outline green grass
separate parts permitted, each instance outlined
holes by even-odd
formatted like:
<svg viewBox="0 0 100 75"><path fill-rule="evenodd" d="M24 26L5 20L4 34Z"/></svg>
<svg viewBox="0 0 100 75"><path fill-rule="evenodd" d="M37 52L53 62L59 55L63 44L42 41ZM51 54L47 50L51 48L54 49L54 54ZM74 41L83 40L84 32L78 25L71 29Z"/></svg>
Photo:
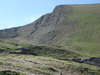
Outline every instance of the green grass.
<svg viewBox="0 0 100 75"><path fill-rule="evenodd" d="M55 75L57 72L58 74L61 73L59 74L63 73L63 75L64 75L70 72L72 74L76 72L77 73L81 73L87 75L85 74L90 75L100 75L100 68L95 66L84 64L77 63L69 61L65 61L52 58L48 57L37 56L25 55L8 55L2 56L1 54L0 58L1 62L5 64L2 64L0 66L2 65L2 67L0 67L0 68L3 68L1 69L0 70L0 71L4 71L11 70L10 66L11 67L12 67L13 70L11 71L15 71L19 73L19 71L22 71L23 74L23 72L27 74L25 75L30 75L35 73L35 74L50 75ZM9 63L10 65L7 64ZM6 70L5 68L6 65Z"/></svg>
<svg viewBox="0 0 100 75"><path fill-rule="evenodd" d="M21 74L18 72L7 70L3 71L0 71L0 75L24 75L26 74Z"/></svg>
<svg viewBox="0 0 100 75"><path fill-rule="evenodd" d="M25 43L21 42L16 43L12 41L4 40L6 41L0 41L0 51L7 52L5 51L12 52L23 52L27 54L33 54L37 56L41 56L52 57L57 59L66 60L70 59L77 58L80 56L81 58L81 55L79 53L71 51L72 50L62 49L64 48L59 48L55 46L41 45L32 45L34 44L23 42Z"/></svg>
<svg viewBox="0 0 100 75"><path fill-rule="evenodd" d="M69 20L72 21L72 25L74 25L74 27L75 31L71 33L68 37L64 37L64 40L61 40L54 44L54 46L50 44L49 45L51 46L45 45L36 45L35 43L33 44L25 40L20 41L10 40L0 40L0 51L18 52L22 52L31 53L35 54L37 56L25 55L0 55L0 65L11 66L17 71L16 68L17 68L28 73L39 73L45 75L55 75L54 72L55 70L58 74L60 69L60 71L65 71L67 74L67 71L70 71L71 73L76 72L81 73L84 75L100 75L100 68L95 66L85 64L81 64L69 61L68 61L69 59L78 58L83 58L96 57L100 57L100 5L88 5L86 6L72 6L70 15L65 18L64 23L65 25L71 23L68 23ZM1 68L0 66L0 71L6 70L5 69L4 67ZM9 70L9 67L6 69ZM12 61L13 59L13 63ZM25 49L22 49L23 48ZM65 60L67 61L64 61Z"/></svg>
<svg viewBox="0 0 100 75"><path fill-rule="evenodd" d="M27 47L23 47L25 48L21 51L27 53L32 53L37 56L42 56L51 57L62 60L67 60L76 58L81 57L81 55L77 53L66 49L54 47L45 45L35 46L36 45L31 45Z"/></svg>
<svg viewBox="0 0 100 75"><path fill-rule="evenodd" d="M37 56L25 55L4 55L6 56L1 55L0 58L0 60L3 64L0 65L1 66L3 67L0 67L0 72L3 71L11 70L11 71L18 72L19 74L19 71L22 71L22 73L26 73L26 75L30 75L35 73L36 75L36 73L46 75L55 75L55 73L63 72L61 73L65 74L70 72L72 74L76 72L79 73L85 74L87 73L89 75L100 75L100 68L95 66L84 64L77 63L70 61L65 61L52 58L48 57ZM11 66L12 67L12 71L11 68ZM9 66L8 64L9 62ZM5 67L6 65L6 69Z"/></svg>
<svg viewBox="0 0 100 75"><path fill-rule="evenodd" d="M97 43L98 42L99 44L100 40L99 42L100 33L99 35L100 25L100 18L99 14L100 10L98 9L100 9L100 5L96 7L95 4L94 6L84 7L82 8L81 6L73 9L72 13L70 17L72 20L73 21L75 22L76 28L76 32L73 32L72 36L71 37L75 39L73 40L76 40L84 42L96 42Z"/></svg>
<svg viewBox="0 0 100 75"><path fill-rule="evenodd" d="M63 35L61 36L65 39L63 40L61 40L56 43L57 42L52 43L59 46L62 46L62 49L57 49L59 48L55 49L53 47L53 49L49 47L49 48L44 47L44 50L42 47L42 50L38 49L35 50L35 46L33 49L28 48L30 52L36 53L37 55L48 56L59 58L60 57L61 59L66 58L71 58L73 57L72 53L77 54L77 53L82 55L84 57L100 57L100 28L100 4L96 4L92 5L74 5L66 7L65 5L65 7L69 9L65 9L62 13L67 16L64 16L64 20L63 23L60 23L63 25L57 25L58 27L58 31L63 31L64 29L64 37ZM30 43L29 42L25 40L19 41L18 40L16 41L11 40L9 41L7 40L6 42L2 41L0 41L0 48L1 50L18 51L22 51L20 50L19 49L19 48L26 47L30 46ZM73 33L69 33L70 31L69 29L69 32L68 32L69 36L65 36L67 33L67 27L69 27L69 28L71 27L69 26L74 27L70 29L73 29L72 32ZM60 52L61 52L63 48L65 48L63 52L67 53L65 54L69 53L70 54L66 55L63 53L60 54ZM68 15L65 13L69 12L71 13L68 13ZM71 25L70 23L71 21ZM50 43L49 45L51 45ZM60 26L60 29L59 27Z"/></svg>
<svg viewBox="0 0 100 75"><path fill-rule="evenodd" d="M73 26L75 29L75 31L70 34L67 38L64 38L66 39L58 44L60 44L66 48L67 49L69 49L77 52L77 51L85 57L87 56L88 57L100 57L100 14L99 16L100 10L100 4L96 4L98 5L87 5L83 6L85 5L81 6L83 5L77 6L72 6L71 10L72 8L72 10L71 14L68 16L71 21L72 21L73 25ZM65 23L66 21L66 20L69 18L65 19Z"/></svg>
<svg viewBox="0 0 100 75"><path fill-rule="evenodd" d="M33 44L25 40L20 41L16 40L12 40L10 39L8 40L0 40L0 51L4 51L13 52L20 52L21 51L20 48L25 47L29 47L27 46L33 45Z"/></svg>

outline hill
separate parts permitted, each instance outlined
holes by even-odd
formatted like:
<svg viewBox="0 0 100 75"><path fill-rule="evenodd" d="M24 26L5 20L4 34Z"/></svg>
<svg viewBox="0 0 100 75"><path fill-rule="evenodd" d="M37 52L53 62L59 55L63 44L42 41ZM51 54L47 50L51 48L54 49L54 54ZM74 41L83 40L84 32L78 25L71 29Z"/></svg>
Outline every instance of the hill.
<svg viewBox="0 0 100 75"><path fill-rule="evenodd" d="M88 4L86 5L61 5L56 7L53 12L48 14L44 15L38 19L34 22L24 26L15 28L8 29L2 30L0 30L0 39L6 39L23 40L27 40L33 43L38 44L50 44L48 45L54 44L62 46L65 48L72 50L75 50L84 54L88 56L97 56L99 57L100 52L99 48L100 49L99 39L100 35L99 28L100 30L100 20L99 22L100 17L99 12L100 14L100 4Z"/></svg>
<svg viewBox="0 0 100 75"><path fill-rule="evenodd" d="M8 38L6 39L14 38L18 38L23 39L23 38L27 40L31 40L38 43L44 43L53 42L55 43L70 35L71 37L72 33L78 32L76 33L77 35L73 35L73 39L76 36L77 36L76 40L78 39L83 41L85 40L81 38L86 38L85 41L90 41L94 39L95 43L98 39L98 36L95 36L98 31L96 28L100 29L99 28L99 12L100 6L99 4L95 4L93 5L61 5L56 7L53 12L45 15L41 17L37 20L34 22L24 26L15 28L8 29L2 30L0 32L0 38ZM79 36L79 33L80 35L81 33L85 35ZM84 34L87 32L88 32L88 34ZM90 36L88 37L87 35L89 34ZM91 37L91 39L88 38ZM94 36L96 37L93 37Z"/></svg>
<svg viewBox="0 0 100 75"><path fill-rule="evenodd" d="M10 29L0 30L0 55L1 53L0 59L0 63L2 67L0 68L1 72L1 73L6 72L1 70L13 70L18 72L24 72L29 75L31 75L35 73L37 74L38 73L44 75L64 75L68 74L75 75L100 75L100 68L98 67L82 63L73 62L72 59L86 59L85 62L88 62L90 57L96 57L97 59L100 58L100 39L99 41L100 33L100 8L100 4L88 4L84 5L61 5L56 7L52 13L47 13L49 14L44 15L35 21L27 25ZM33 67L31 66L29 65L33 65ZM94 59L93 62L95 63ZM23 65L23 66L20 65L24 64Z"/></svg>

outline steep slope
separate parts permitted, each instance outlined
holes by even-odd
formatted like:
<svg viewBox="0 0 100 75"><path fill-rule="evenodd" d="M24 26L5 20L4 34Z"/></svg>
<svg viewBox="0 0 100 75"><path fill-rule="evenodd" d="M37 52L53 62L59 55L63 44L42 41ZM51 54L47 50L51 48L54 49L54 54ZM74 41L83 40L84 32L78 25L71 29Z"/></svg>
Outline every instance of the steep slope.
<svg viewBox="0 0 100 75"><path fill-rule="evenodd" d="M100 4L93 4L89 5L63 5L57 6L53 12L45 15L41 17L37 20L34 22L24 26L20 27L12 28L10 29L0 30L0 73L3 73L9 70L11 70L10 74L11 73L13 72L17 73L21 72L22 73L26 73L26 75L74 75L100 75L100 67L96 67L99 65L93 66L94 65L100 62L100 61L96 59L100 59L100 39L99 41L100 33ZM78 62L82 61L81 63L77 63L78 60ZM33 55L35 56L31 56L31 54ZM73 60L73 61L70 60L74 59ZM93 58L88 58L91 57ZM88 64L83 64L86 63Z"/></svg>
<svg viewBox="0 0 100 75"><path fill-rule="evenodd" d="M0 38L3 39L10 39L23 40L27 40L31 42L33 42L39 44L52 44L59 45L70 50L75 50L79 52L84 55L89 56L96 56L100 57L100 39L99 41L100 34L99 29L100 31L100 14L99 16L100 10L100 4L88 4L86 5L61 5L56 7L53 12L45 15L41 17L37 20L34 22L24 26L16 28L9 29L3 30L0 31Z"/></svg>
<svg viewBox="0 0 100 75"><path fill-rule="evenodd" d="M3 30L0 31L0 38L8 38L6 39L11 38L18 38L23 39L23 38L27 40L31 40L38 43L44 43L53 42L57 42L61 40L62 40L62 38L66 39L68 35L71 35L71 32L77 31L75 32L77 33L73 34L73 38L77 40L87 41L91 41L100 42L98 41L99 37L100 36L95 34L99 34L99 28L100 20L99 22L100 16L99 17L100 10L99 12L100 6L99 4L96 4L92 5L65 5L57 6L53 12L45 15L40 18L34 22L29 24L28 25L16 28L9 29ZM85 34L86 33L88 34Z"/></svg>
<svg viewBox="0 0 100 75"><path fill-rule="evenodd" d="M67 38L64 39L62 44L66 46L66 44L69 48L70 49L76 50L82 53L83 54L84 54L91 57L91 56L96 57L96 56L100 57L100 39L99 41L100 33L100 15L99 17L100 9L100 5L99 4L95 5L87 5L83 6L85 5L81 6L83 5L77 6L75 6L72 12L72 14L73 15L69 16L72 21L74 22L75 26L75 32L74 32L68 37L70 41L69 45L67 40L65 43L65 39Z"/></svg>
<svg viewBox="0 0 100 75"><path fill-rule="evenodd" d="M34 22L28 25L22 27L9 29L3 30L0 31L0 36L1 34L0 38L11 38L24 39L22 38L29 40L31 40L38 43L43 43L54 42L52 41L56 42L61 39L65 36L65 33L67 33L67 34L71 32L72 30L73 32L73 26L71 24L73 23L68 19L67 18L68 18L68 14L69 16L71 11L71 6L64 5L66 6L60 5L62 6L57 6L53 12L49 14L47 14L43 16ZM67 20L67 22L68 23L64 24L63 23L66 17ZM68 29L65 29L66 28Z"/></svg>

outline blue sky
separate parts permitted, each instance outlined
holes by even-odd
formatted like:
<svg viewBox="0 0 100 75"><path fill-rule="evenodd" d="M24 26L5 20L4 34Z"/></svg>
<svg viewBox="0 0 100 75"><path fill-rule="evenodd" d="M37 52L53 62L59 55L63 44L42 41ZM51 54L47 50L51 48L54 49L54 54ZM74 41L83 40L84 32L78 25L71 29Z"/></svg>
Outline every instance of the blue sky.
<svg viewBox="0 0 100 75"><path fill-rule="evenodd" d="M55 6L63 4L87 4L100 3L100 0L0 0L0 29L8 28L12 27L21 26L29 23L32 22L44 14L51 12L52 12L55 7Z"/></svg>

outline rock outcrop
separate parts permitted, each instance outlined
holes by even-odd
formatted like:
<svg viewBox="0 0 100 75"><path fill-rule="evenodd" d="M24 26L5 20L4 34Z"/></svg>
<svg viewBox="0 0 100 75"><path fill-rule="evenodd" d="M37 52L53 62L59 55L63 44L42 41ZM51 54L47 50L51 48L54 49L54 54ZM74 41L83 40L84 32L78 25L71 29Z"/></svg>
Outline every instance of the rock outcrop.
<svg viewBox="0 0 100 75"><path fill-rule="evenodd" d="M89 64L92 65L99 66L100 68L100 58L92 57L92 58L81 60L83 59L73 59L74 62L83 63Z"/></svg>

